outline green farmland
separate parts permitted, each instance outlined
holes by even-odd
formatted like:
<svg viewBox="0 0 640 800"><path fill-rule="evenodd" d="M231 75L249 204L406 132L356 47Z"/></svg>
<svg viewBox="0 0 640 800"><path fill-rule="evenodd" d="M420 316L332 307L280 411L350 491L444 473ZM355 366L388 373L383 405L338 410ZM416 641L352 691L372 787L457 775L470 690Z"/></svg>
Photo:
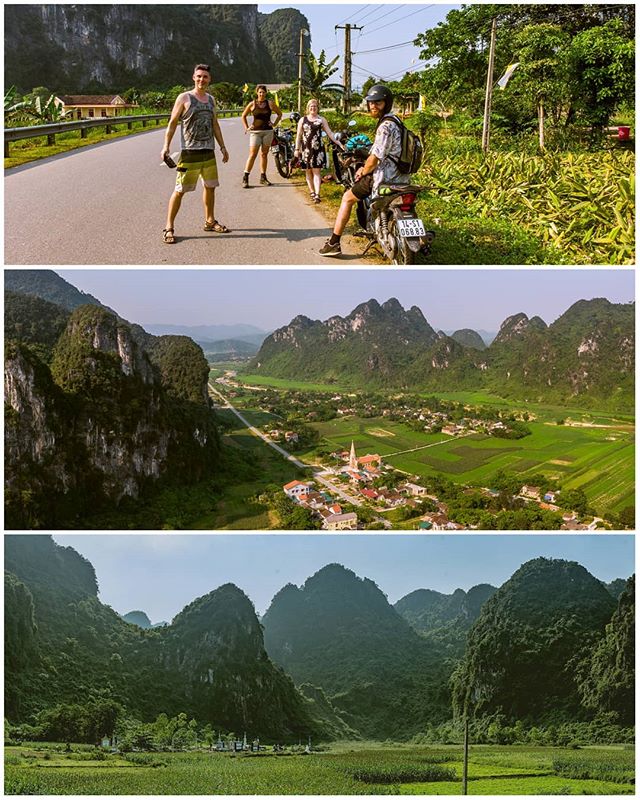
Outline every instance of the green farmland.
<svg viewBox="0 0 640 800"><path fill-rule="evenodd" d="M560 481L564 488L580 488L584 490L591 505L600 513L617 512L634 502L634 428L628 423L608 419L605 427L575 427L538 420L527 424L532 434L518 440L501 439L480 434L473 434L454 438L441 434L429 434L413 431L407 425L382 418L366 419L348 417L314 425L332 448L347 449L353 439L358 453L379 453L389 465L404 472L421 476L441 474L458 483L490 487L492 477L500 469L518 472L526 483L527 475L541 472Z"/></svg>
<svg viewBox="0 0 640 800"><path fill-rule="evenodd" d="M73 746L72 752L64 752L64 745L35 745L5 748L5 794L143 795L337 794L461 794L461 746L426 746L343 743L313 754L226 754L211 752L104 754L86 746ZM593 794L617 795L633 793L634 756L633 749L592 747L571 751L542 746L473 746L470 751L468 794L485 795Z"/></svg>

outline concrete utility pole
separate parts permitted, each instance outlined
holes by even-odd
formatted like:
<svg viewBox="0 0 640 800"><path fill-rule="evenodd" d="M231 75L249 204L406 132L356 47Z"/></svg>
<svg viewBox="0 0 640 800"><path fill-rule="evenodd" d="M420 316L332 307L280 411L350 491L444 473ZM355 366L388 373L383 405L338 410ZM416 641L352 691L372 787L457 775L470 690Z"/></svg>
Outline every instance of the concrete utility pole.
<svg viewBox="0 0 640 800"><path fill-rule="evenodd" d="M351 30L362 30L362 26L356 26L348 23L343 26L335 25L334 30L345 29L344 82L343 110L346 115L350 110L352 62L351 61Z"/></svg>
<svg viewBox="0 0 640 800"><path fill-rule="evenodd" d="M302 112L302 84L303 62L304 53L303 48L303 40L304 36L309 36L309 31L305 29L300 29L298 61L299 61L298 80L298 95L297 110L300 115Z"/></svg>
<svg viewBox="0 0 640 800"><path fill-rule="evenodd" d="M494 16L492 20L488 70L487 77L482 139L482 150L486 153L489 147L490 123L490 118L492 98L494 65L497 25L497 20Z"/></svg>

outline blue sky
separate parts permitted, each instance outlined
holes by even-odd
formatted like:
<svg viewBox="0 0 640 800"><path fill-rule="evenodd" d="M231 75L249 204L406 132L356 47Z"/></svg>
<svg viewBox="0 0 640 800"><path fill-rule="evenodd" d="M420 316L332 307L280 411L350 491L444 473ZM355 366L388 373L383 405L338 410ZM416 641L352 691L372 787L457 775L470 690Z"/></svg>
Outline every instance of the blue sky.
<svg viewBox="0 0 640 800"><path fill-rule="evenodd" d="M375 270L306 269L232 270L134 270L57 269L57 273L78 288L93 295L131 322L193 325L247 323L268 330L285 325L298 313L323 320L335 314L346 315L358 304L372 298L382 302L395 296L406 309L417 304L433 327L448 330L465 327L496 331L507 316L520 312L540 316L550 324L577 300L604 296L613 302L631 302L634 297L634 274L628 270L559 269L403 270L379 268Z"/></svg>
<svg viewBox="0 0 640 800"><path fill-rule="evenodd" d="M75 548L94 565L100 588L100 599L121 614L136 609L145 611L153 622L172 619L186 604L227 582L235 583L251 598L260 614L265 612L274 594L287 583L299 585L327 563L337 562L376 582L392 603L415 589L427 588L451 594L457 587L466 590L481 582L500 586L525 561L540 556L576 560L598 578L605 581L628 576L634 571L634 540L632 535L546 535L542 534L496 535L363 535L260 534L250 535L136 534L54 534L57 543Z"/></svg>
<svg viewBox="0 0 640 800"><path fill-rule="evenodd" d="M305 15L309 23L311 34L311 50L317 57L324 48L328 62L339 54L338 70L330 81L342 82L344 62L344 30L335 30L335 26L347 23L363 28L352 32L352 87L360 87L369 75L382 79L400 80L406 71L414 71L421 68L420 49L410 44L416 36L444 20L449 11L460 6L447 4L332 4L322 3L304 4L283 3L279 4L258 4L258 10L265 13L282 8L295 8ZM367 52L397 45L392 49L386 49L382 52Z"/></svg>

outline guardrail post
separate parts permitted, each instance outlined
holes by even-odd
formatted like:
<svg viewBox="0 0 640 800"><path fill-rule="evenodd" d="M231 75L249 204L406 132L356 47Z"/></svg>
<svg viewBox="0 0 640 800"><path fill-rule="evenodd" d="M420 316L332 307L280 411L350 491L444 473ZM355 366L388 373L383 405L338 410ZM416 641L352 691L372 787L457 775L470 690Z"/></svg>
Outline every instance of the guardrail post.
<svg viewBox="0 0 640 800"><path fill-rule="evenodd" d="M7 141L5 141L4 146L4 158L9 158L9 142Z"/></svg>
<svg viewBox="0 0 640 800"><path fill-rule="evenodd" d="M143 120L142 121L142 127L145 128L147 127L147 120L145 119Z"/></svg>
<svg viewBox="0 0 640 800"><path fill-rule="evenodd" d="M127 125L128 130L132 130L133 128L133 122L128 122Z"/></svg>
<svg viewBox="0 0 640 800"><path fill-rule="evenodd" d="M47 137L47 145L55 145L55 134L48 134Z"/></svg>
<svg viewBox="0 0 640 800"><path fill-rule="evenodd" d="M106 130L106 134L111 134L112 132L112 127L109 123L105 126Z"/></svg>
<svg viewBox="0 0 640 800"><path fill-rule="evenodd" d="M88 133L88 129L86 128L81 128L80 130L81 138L87 138Z"/></svg>

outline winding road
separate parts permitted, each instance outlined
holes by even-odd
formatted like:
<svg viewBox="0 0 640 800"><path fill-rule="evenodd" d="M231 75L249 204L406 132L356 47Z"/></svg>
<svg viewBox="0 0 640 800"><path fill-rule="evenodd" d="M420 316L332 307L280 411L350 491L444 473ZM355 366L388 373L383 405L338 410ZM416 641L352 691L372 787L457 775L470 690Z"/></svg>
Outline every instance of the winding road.
<svg viewBox="0 0 640 800"><path fill-rule="evenodd" d="M204 215L200 189L184 198L175 226L178 243L168 246L161 241L168 201L176 175L159 160L165 131L163 127L86 147L8 170L5 175L5 265L285 265L372 264L371 259L360 259L364 241L345 237L341 260L322 258L318 253L330 231L331 221L295 187L304 183L303 173L297 172L291 180L280 178L270 155L268 174L273 186L260 186L258 164L254 165L249 189L241 189L241 179L249 143L239 118L219 120L231 159L225 165L218 156L220 186L216 193L216 217L232 230L228 235L203 232ZM173 152L179 148L179 132L172 143Z"/></svg>

